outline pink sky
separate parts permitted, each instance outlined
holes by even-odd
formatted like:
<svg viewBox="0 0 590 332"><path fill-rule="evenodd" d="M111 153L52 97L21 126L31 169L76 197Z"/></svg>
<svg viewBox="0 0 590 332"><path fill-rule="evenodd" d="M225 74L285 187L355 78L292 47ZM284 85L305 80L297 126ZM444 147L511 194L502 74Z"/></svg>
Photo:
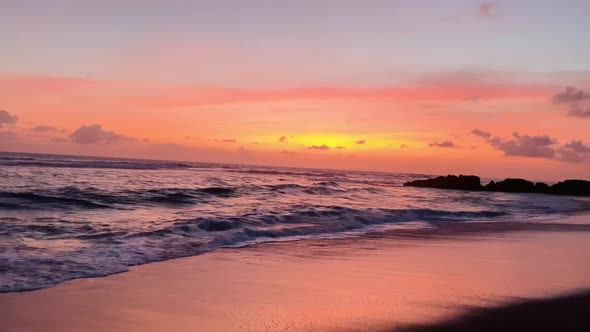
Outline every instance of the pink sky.
<svg viewBox="0 0 590 332"><path fill-rule="evenodd" d="M519 176L542 180L590 177L590 51L584 39L585 20L571 19L587 6L587 2L575 2L566 8L549 2L451 1L446 5L424 1L414 5L369 0L364 7L353 1L341 1L339 8L305 1L292 5L289 13L265 1L252 1L248 7L205 1L188 2L178 8L156 1L138 9L136 2L107 3L93 12L58 1L53 11L43 11L44 2L28 7L12 3L0 17L0 34L8 48L1 56L0 84L0 150L127 157L425 173L469 173L496 177Z"/></svg>

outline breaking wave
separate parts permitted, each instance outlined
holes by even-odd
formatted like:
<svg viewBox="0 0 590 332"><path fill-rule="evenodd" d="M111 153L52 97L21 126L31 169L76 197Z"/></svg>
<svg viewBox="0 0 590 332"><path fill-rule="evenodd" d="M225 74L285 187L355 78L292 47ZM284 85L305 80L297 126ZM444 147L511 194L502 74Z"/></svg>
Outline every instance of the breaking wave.
<svg viewBox="0 0 590 332"><path fill-rule="evenodd" d="M131 266L186 256L196 255L226 246L237 247L268 241L289 241L309 238L318 239L354 236L392 227L424 227L433 222L532 220L588 209L588 201L566 197L555 197L547 195L449 191L402 187L401 183L425 176L409 174L224 165L107 158L0 153L0 292L22 291L48 287L67 280L86 277L103 276L125 271Z"/></svg>
<svg viewBox="0 0 590 332"><path fill-rule="evenodd" d="M359 235L369 226L415 221L453 221L498 218L507 214L499 211L446 211L423 209L375 209L359 210L338 206L327 208L311 208L297 210L284 214L248 215L229 217L206 218L202 217L176 220L162 227L139 231L126 230L63 220L55 220L30 224L6 223L0 225L0 235L11 236L24 233L37 241L21 244L20 250L27 249L33 250L44 239L49 238L67 243L75 242L79 246L67 252L56 251L52 257L31 255L23 257L17 254L15 249L6 251L0 258L0 270L5 269L0 292L24 291L48 287L64 281L78 278L102 276L125 271L131 266L169 259L200 254L224 246L240 246L255 243L312 238L332 237L355 230Z"/></svg>

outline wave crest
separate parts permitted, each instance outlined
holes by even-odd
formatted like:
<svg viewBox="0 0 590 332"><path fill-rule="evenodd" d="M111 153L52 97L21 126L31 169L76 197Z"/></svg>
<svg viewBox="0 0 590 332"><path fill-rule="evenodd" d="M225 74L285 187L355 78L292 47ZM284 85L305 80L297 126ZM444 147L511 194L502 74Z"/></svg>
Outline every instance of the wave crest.
<svg viewBox="0 0 590 332"><path fill-rule="evenodd" d="M225 187L183 188L167 188L138 191L107 192L94 188L81 189L72 187L65 187L50 191L41 191L36 192L28 191L18 192L0 191L0 209L8 210L29 209L44 209L48 208L59 209L75 208L94 209L120 208L131 205L144 204L172 205L181 204L194 204L205 200L209 197L217 197L226 198L231 197L236 193L236 188Z"/></svg>
<svg viewBox="0 0 590 332"><path fill-rule="evenodd" d="M339 236L343 232L354 231L358 234L363 233L367 226L416 221L451 221L496 218L507 214L499 211L447 211L424 209L370 209L360 210L339 206L298 209L280 215L268 214L255 215L247 214L241 216L183 219L177 220L164 227L134 232L117 229L101 228L87 224L64 221L47 224L23 225L12 223L12 229L0 229L0 233L21 234L26 231L55 239L83 241L81 247L73 251L53 253L53 257L37 256L38 250L31 250L24 258L8 250L0 259L0 266L10 266L11 279L0 285L0 292L22 291L48 287L64 281L82 277L103 276L124 271L130 266L168 259L195 255L224 246L241 246L260 242L292 240L306 238Z"/></svg>

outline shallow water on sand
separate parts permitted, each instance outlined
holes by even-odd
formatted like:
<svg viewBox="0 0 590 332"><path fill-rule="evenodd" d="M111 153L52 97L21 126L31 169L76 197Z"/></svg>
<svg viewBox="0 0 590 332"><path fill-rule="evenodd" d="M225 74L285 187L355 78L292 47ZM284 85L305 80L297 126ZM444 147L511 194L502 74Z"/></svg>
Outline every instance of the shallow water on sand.
<svg viewBox="0 0 590 332"><path fill-rule="evenodd" d="M590 253L587 249L590 242L590 231L566 231L577 227L563 227L561 231L510 232L506 233L492 231L474 234L455 226L449 231L442 230L447 224L442 224L438 232L429 233L407 230L401 238L391 231L385 234L343 239L268 243L242 248L225 248L199 256L172 260L132 268L130 272L102 278L76 280L35 292L0 294L0 330L13 331L352 331L393 331L406 324L427 323L458 315L469 306L493 306L522 298L542 298L590 287Z"/></svg>

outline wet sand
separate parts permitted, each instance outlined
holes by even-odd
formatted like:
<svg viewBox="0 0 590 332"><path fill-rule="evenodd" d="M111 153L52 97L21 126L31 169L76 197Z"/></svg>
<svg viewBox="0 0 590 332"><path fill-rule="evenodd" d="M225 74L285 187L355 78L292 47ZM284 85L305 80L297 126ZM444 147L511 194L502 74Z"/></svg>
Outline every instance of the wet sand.
<svg viewBox="0 0 590 332"><path fill-rule="evenodd" d="M240 249L222 249L203 255L134 267L129 272L102 278L82 279L64 283L52 288L31 292L0 294L0 331L340 331L390 331L416 324L430 324L457 316L474 307L489 307L524 299L541 299L590 288L590 241L589 216L578 216L565 225L563 221L534 224L513 223L502 225L495 223L436 224L426 229L404 229L352 239L318 240L263 244Z"/></svg>

